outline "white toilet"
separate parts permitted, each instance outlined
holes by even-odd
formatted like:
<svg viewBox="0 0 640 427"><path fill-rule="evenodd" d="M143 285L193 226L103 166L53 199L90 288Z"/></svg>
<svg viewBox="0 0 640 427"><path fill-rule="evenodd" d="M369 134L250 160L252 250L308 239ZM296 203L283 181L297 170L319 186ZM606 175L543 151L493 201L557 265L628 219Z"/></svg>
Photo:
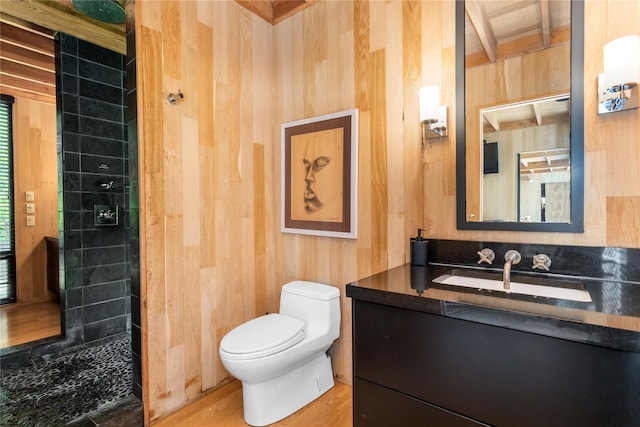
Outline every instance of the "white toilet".
<svg viewBox="0 0 640 427"><path fill-rule="evenodd" d="M279 313L265 315L247 322L230 331L221 341L219 352L224 367L242 382L245 421L252 426L265 426L287 417L332 388L334 384L330 358L327 351L340 332L340 294L338 288L323 284L304 281L294 281L282 286Z"/></svg>

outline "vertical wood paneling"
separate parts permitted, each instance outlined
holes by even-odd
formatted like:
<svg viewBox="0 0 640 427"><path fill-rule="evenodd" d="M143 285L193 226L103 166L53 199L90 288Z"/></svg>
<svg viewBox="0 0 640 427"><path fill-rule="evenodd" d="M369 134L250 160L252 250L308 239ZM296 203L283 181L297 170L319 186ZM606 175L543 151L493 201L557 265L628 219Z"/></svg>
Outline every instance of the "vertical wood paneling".
<svg viewBox="0 0 640 427"><path fill-rule="evenodd" d="M14 173L14 201L16 256L16 294L18 303L27 303L47 300L55 297L47 291L47 272L46 267L47 259L46 236L58 236L58 182L56 148L56 110L54 105L24 98L16 98L13 107L13 151ZM33 191L35 196L35 227L26 227L25 191Z"/></svg>
<svg viewBox="0 0 640 427"><path fill-rule="evenodd" d="M280 286L292 279L317 280L342 288L342 336L331 351L336 377L351 382L351 351L350 302L344 295L344 284L408 260L408 238L418 226L427 228L427 235L442 238L581 244L638 245L638 226L628 219L638 210L637 174L640 148L638 111L605 117L595 115L595 77L602 68L601 50L605 42L632 30L640 5L630 1L586 2L587 56L585 64L586 232L581 235L458 231L455 224L455 65L454 2L355 1L319 2L273 27L232 2L137 2L137 30L141 181L141 238L143 293L144 386L149 420L161 417L229 377L217 357L219 342L229 329L266 311L278 310ZM280 123L356 107L359 111L359 239L351 240L280 233ZM421 150L417 90L424 84L440 84L442 102L449 106L450 138L428 142ZM186 100L173 106L164 101L167 94L182 88ZM492 96L511 96L527 88L503 87ZM504 74L519 72L521 64L505 64ZM550 59L543 62L551 74L555 63Z"/></svg>

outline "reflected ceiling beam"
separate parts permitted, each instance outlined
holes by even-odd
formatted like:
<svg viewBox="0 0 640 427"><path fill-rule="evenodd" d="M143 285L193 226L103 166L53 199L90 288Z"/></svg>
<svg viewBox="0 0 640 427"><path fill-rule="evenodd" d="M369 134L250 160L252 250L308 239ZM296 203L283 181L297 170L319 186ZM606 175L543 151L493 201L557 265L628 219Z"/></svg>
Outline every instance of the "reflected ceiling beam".
<svg viewBox="0 0 640 427"><path fill-rule="evenodd" d="M108 49L126 55L125 24L107 24L81 14L71 7L69 1L61 0L56 1L50 0L2 0L2 19L9 23L16 18L20 22L28 21L53 31L59 31Z"/></svg>
<svg viewBox="0 0 640 427"><path fill-rule="evenodd" d="M496 62L496 54L497 42L490 23L482 6L479 0L465 0L465 11L488 58L491 63Z"/></svg>
<svg viewBox="0 0 640 427"><path fill-rule="evenodd" d="M540 0L540 12L541 16L542 36L544 48L546 49L550 47L550 43L551 37L550 35L551 31L551 22L549 4L549 0Z"/></svg>
<svg viewBox="0 0 640 427"><path fill-rule="evenodd" d="M539 103L533 103L532 105L534 112L534 113L538 126L542 125L542 114L541 107Z"/></svg>
<svg viewBox="0 0 640 427"><path fill-rule="evenodd" d="M484 118L488 121L492 129L491 132L493 131L498 132L501 130L500 127L500 123L496 114L494 113L488 112L484 112L486 113L483 113Z"/></svg>
<svg viewBox="0 0 640 427"><path fill-rule="evenodd" d="M569 123L570 119L569 112L552 115L546 115L541 119L542 123L538 124L537 118L533 117L527 119L523 119L510 121L503 121L496 124L500 127L500 131L507 131L519 129L522 129L544 125L548 125L565 123ZM483 126L483 132L488 133L496 132L493 124Z"/></svg>

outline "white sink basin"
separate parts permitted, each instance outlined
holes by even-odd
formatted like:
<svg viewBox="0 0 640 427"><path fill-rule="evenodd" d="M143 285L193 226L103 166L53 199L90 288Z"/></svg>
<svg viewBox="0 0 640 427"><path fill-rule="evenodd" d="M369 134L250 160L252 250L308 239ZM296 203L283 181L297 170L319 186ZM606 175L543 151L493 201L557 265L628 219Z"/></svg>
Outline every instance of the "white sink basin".
<svg viewBox="0 0 640 427"><path fill-rule="evenodd" d="M502 280L496 280L474 277L470 277L458 275L443 274L433 279L434 283L495 291L553 298L567 300L582 302L592 302L589 292L585 290L548 286L544 286L522 283L511 281L510 289L504 289Z"/></svg>

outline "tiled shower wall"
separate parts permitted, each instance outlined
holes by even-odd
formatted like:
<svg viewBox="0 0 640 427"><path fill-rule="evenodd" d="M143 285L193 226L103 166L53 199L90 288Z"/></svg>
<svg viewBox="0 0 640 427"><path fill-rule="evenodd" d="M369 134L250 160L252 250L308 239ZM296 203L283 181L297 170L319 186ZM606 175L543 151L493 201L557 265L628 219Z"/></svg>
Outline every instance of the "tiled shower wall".
<svg viewBox="0 0 640 427"><path fill-rule="evenodd" d="M61 290L66 340L73 344L90 342L130 330L130 284L128 262L129 224L128 207L128 154L125 98L126 94L125 56L60 33L56 55L58 74L58 141L62 167L60 185L62 204L60 216L64 223L60 238L62 275ZM118 226L94 226L94 205L117 205L119 209Z"/></svg>
<svg viewBox="0 0 640 427"><path fill-rule="evenodd" d="M131 323L133 378L133 393L142 400L141 326L141 317L140 313L141 303L139 242L139 235L138 150L137 123L137 100L136 67L135 18L135 0L128 0L126 4L127 54L126 62L127 82L127 104L128 155L128 165L130 188L129 200L130 238L130 256L129 260L131 289Z"/></svg>

